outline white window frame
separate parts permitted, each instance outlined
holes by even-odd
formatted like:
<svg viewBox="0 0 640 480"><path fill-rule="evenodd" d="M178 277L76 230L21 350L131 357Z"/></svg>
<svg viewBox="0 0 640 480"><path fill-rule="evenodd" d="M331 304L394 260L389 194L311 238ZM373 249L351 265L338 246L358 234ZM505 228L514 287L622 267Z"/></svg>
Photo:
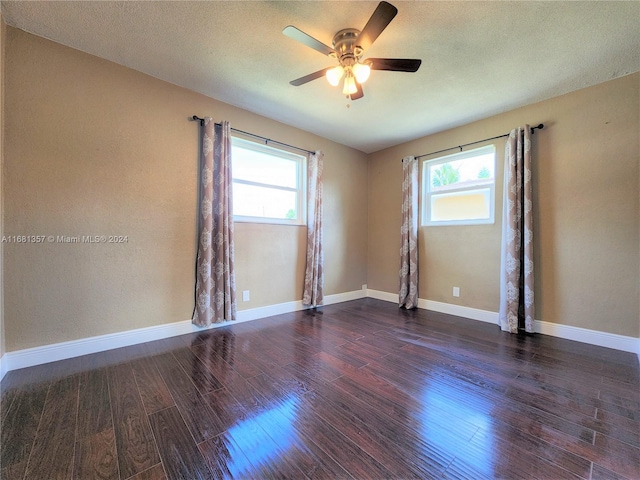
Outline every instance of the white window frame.
<svg viewBox="0 0 640 480"><path fill-rule="evenodd" d="M266 188L283 191L292 191L297 193L297 202L296 206L298 214L298 218L292 219L287 219L268 217L238 215L234 213L234 222L259 223L293 225L306 225L306 178L307 160L306 156L234 136L232 136L232 147L236 146L282 159L293 161L297 163L297 184L295 188L238 179L233 177L233 154L231 155L232 169L232 183L256 186Z"/></svg>
<svg viewBox="0 0 640 480"><path fill-rule="evenodd" d="M496 152L495 145L492 144L471 150L456 153L430 160L423 161L422 166L422 226L429 226L470 225L476 225L491 224L495 223L495 205L496 165ZM473 185L463 186L459 188L451 187L445 192L440 191L432 192L431 188L430 167L455 161L462 160L488 154L493 153L494 171L493 182L480 185ZM457 194L462 192L478 190L489 188L490 202L490 214L488 219L468 219L436 221L430 219L430 214L431 198L433 194L440 196L450 194Z"/></svg>

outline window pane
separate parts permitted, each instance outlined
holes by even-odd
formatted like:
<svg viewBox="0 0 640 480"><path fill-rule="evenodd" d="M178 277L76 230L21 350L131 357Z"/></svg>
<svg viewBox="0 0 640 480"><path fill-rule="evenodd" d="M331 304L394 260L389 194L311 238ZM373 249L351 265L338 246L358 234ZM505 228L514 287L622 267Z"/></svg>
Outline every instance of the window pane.
<svg viewBox="0 0 640 480"><path fill-rule="evenodd" d="M438 163L429 166L429 175L431 182L431 187L432 191L451 189L453 185L456 188L461 188L479 184L493 183L495 172L494 153L487 153L469 158L443 163Z"/></svg>
<svg viewBox="0 0 640 480"><path fill-rule="evenodd" d="M288 191L233 182L233 207L234 215L256 217L283 219L298 219L297 204L297 193L293 191Z"/></svg>
<svg viewBox="0 0 640 480"><path fill-rule="evenodd" d="M492 144L476 149L452 154L437 159L427 160L423 163L422 192L423 196L423 212L422 221L423 225L458 225L486 223L494 223L495 183L495 148Z"/></svg>
<svg viewBox="0 0 640 480"><path fill-rule="evenodd" d="M297 171L299 163L297 161L284 158L279 158L273 155L236 146L232 146L233 176L236 179L291 188L297 188L298 171Z"/></svg>
<svg viewBox="0 0 640 480"><path fill-rule="evenodd" d="M491 191L488 187L483 189L469 190L461 192L457 192L438 194L433 194L431 197L430 207L431 215L430 221L480 220L487 220L491 218Z"/></svg>

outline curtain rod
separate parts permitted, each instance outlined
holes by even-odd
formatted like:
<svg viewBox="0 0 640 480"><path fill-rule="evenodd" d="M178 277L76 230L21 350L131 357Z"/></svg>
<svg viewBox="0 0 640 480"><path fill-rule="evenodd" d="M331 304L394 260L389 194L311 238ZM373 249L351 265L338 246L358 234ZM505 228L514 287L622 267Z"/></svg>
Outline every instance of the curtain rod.
<svg viewBox="0 0 640 480"><path fill-rule="evenodd" d="M457 146L448 148L441 150L428 153L417 156L414 158L418 159L423 157L440 153L459 148L461 152L464 146L465 147L484 142L501 138L508 137L510 133L505 134L497 136ZM537 126L531 127L531 133L533 134L536 129L543 129L545 125L541 123Z"/></svg>
<svg viewBox="0 0 640 480"><path fill-rule="evenodd" d="M286 147L290 148L310 154L314 154L316 152L299 147L281 142L274 140L255 134L237 129L231 127L230 129L234 132L253 137L264 141L265 145L272 143L280 145ZM199 121L201 126L203 126L205 119L201 118L194 114L191 118L195 121ZM216 123L219 127L222 124Z"/></svg>

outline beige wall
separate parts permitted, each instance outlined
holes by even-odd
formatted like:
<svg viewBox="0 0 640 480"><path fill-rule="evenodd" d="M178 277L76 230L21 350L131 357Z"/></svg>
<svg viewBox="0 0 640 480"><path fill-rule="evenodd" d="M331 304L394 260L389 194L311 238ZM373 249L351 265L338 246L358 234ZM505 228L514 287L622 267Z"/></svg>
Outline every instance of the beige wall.
<svg viewBox="0 0 640 480"><path fill-rule="evenodd" d="M537 319L545 321L635 337L639 337L640 257L639 165L640 149L640 72L592 87L443 132L372 154L369 163L369 231L368 288L391 292L397 292L397 280L401 190L401 157L408 155L418 155L505 133L519 125L545 123L544 130L534 135L535 259ZM495 225L420 227L420 298L491 311L498 311L499 298L500 239L502 215L501 193L504 143L503 139L494 142L498 152L496 219ZM452 286L460 287L460 298L452 297Z"/></svg>
<svg viewBox="0 0 640 480"><path fill-rule="evenodd" d="M6 75L5 214L5 234L57 235L128 235L128 243L99 245L46 243L35 245L4 245L6 347L8 351L190 319L192 311L195 260L198 142L198 124L186 120L193 114L231 121L231 126L311 150L320 149L325 152L325 295L357 290L366 282L367 222L367 156L360 152L24 32L8 27L6 41ZM236 224L237 288L251 291L251 302L238 301L239 310L301 299L306 229L302 227Z"/></svg>

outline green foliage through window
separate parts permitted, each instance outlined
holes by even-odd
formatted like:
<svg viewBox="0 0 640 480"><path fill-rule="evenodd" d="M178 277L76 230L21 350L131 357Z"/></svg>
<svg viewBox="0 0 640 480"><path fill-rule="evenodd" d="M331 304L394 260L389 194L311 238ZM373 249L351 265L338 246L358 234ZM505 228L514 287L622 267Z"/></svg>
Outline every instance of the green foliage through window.
<svg viewBox="0 0 640 480"><path fill-rule="evenodd" d="M479 171L477 179L484 179L491 178L491 173L487 167L485 166Z"/></svg>
<svg viewBox="0 0 640 480"><path fill-rule="evenodd" d="M433 187L439 187L456 183L460 180L460 173L458 168L454 168L450 163L444 164L433 172L432 181Z"/></svg>

